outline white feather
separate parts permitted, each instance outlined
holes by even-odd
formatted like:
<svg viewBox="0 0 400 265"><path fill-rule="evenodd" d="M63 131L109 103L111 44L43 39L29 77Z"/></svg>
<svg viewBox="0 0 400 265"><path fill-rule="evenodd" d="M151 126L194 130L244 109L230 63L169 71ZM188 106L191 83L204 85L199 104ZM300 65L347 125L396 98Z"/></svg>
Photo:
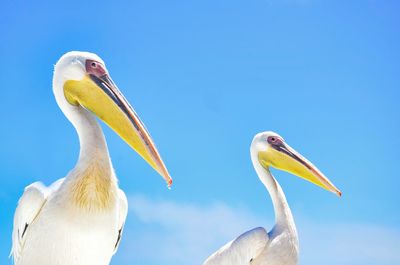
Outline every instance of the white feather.
<svg viewBox="0 0 400 265"><path fill-rule="evenodd" d="M204 263L204 265L221 265L244 264L249 264L253 260L260 255L262 251L266 248L269 240L269 237L265 229L261 227L259 227L244 233L237 238L232 241L228 243L216 252L209 257Z"/></svg>
<svg viewBox="0 0 400 265"><path fill-rule="evenodd" d="M277 135L272 132L267 132L256 135L251 146L251 156L254 167L261 181L268 190L272 200L276 216L276 225L268 234L264 228L256 228L243 234L227 244L208 258L202 265L296 265L298 258L298 237L293 217L285 196L279 184L268 170L264 169L258 161L258 152L266 147L265 140L269 135Z"/></svg>
<svg viewBox="0 0 400 265"><path fill-rule="evenodd" d="M15 265L108 265L118 246L127 213L128 206L126 197L123 191L118 188L117 180L109 158L107 146L103 133L93 114L79 106L71 106L65 99L63 92L63 82L70 78L81 78L84 70L82 66L87 58L102 61L97 55L79 52L70 52L63 56L55 67L53 89L58 103L63 112L76 128L80 140L81 148L79 160L75 167L65 178L57 181L49 187L45 187L42 183L36 182L26 188L24 193L20 199L15 214L12 238L13 242L11 252ZM96 176L96 183L102 183L100 188L93 183L86 184L84 194L90 200L96 201L98 194L105 195L106 207L98 207L94 204L89 204L86 208L76 203L76 199L72 194L78 194L78 199L81 193L74 191L74 185L86 177Z"/></svg>

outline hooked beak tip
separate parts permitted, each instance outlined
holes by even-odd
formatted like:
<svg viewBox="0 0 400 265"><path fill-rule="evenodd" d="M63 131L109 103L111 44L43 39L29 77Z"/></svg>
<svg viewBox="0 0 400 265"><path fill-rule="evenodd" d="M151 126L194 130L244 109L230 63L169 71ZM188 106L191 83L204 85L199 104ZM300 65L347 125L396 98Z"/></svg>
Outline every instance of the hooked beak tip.
<svg viewBox="0 0 400 265"><path fill-rule="evenodd" d="M167 186L169 190L170 189L172 185L173 180L172 179L171 177L167 182Z"/></svg>

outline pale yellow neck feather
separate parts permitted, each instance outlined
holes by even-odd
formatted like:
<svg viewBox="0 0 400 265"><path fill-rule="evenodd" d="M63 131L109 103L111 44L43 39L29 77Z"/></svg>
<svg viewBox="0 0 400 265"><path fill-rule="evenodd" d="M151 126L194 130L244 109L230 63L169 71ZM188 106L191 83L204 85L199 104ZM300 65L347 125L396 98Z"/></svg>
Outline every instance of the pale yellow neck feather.
<svg viewBox="0 0 400 265"><path fill-rule="evenodd" d="M117 189L116 181L112 174L110 167L97 162L92 162L87 167L77 174L71 186L72 197L73 203L78 207L90 211L100 211L108 209L115 204Z"/></svg>

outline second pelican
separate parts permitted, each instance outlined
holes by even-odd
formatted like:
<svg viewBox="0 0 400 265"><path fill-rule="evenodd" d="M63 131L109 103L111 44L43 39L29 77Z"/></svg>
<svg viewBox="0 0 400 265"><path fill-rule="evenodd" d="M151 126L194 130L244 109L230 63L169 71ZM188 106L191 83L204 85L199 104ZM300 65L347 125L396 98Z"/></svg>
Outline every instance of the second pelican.
<svg viewBox="0 0 400 265"><path fill-rule="evenodd" d="M253 165L261 181L267 189L272 199L275 212L276 224L269 233L262 226L246 232L224 246L208 258L203 265L297 265L298 255L298 237L293 217L285 196L279 184L270 172L269 168L274 167L292 173L336 194L341 196L341 192L310 162L285 143L282 137L273 132L264 132L256 135L254 138L250 149Z"/></svg>
<svg viewBox="0 0 400 265"><path fill-rule="evenodd" d="M128 209L127 200L123 191L119 188L110 159L105 139L100 126L96 120L95 115L107 124L153 167L166 181L170 187L172 180L147 130L132 108L120 92L110 77L103 61L95 54L84 52L70 52L61 57L55 66L53 81L53 89L58 105L76 129L80 142L80 155L77 163L64 179L60 179L47 188L39 182L34 183L27 187L19 202L14 219L12 254L15 265L108 265L119 244Z"/></svg>

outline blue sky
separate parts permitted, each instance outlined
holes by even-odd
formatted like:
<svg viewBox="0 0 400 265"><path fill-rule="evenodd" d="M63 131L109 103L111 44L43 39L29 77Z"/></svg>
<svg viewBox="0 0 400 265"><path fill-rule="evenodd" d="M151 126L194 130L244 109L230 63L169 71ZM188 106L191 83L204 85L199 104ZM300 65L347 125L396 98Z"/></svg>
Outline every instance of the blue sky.
<svg viewBox="0 0 400 265"><path fill-rule="evenodd" d="M217 248L241 233L256 226L272 227L273 209L268 195L252 168L249 155L249 146L253 136L262 130L273 130L281 134L288 143L316 164L344 193L341 199L317 187L283 172L273 171L286 194L295 217L300 236L301 257L300 264L317 265L400 265L400 211L399 207L400 193L399 161L400 137L400 22L398 1L361 0L357 1L304 0L194 1L67 1L3 1L0 13L0 79L2 86L0 148L0 264L11 264L8 255L11 244L12 218L17 201L25 186L40 179L47 185L65 175L74 166L79 150L78 140L73 128L59 110L52 93L51 85L53 65L63 53L72 50L83 50L97 53L104 59L113 78L149 129L174 179L173 190L168 190L163 180L110 129L103 125L116 172L130 202L130 210L120 250L113 259L112 265L181 265L198 265Z"/></svg>

